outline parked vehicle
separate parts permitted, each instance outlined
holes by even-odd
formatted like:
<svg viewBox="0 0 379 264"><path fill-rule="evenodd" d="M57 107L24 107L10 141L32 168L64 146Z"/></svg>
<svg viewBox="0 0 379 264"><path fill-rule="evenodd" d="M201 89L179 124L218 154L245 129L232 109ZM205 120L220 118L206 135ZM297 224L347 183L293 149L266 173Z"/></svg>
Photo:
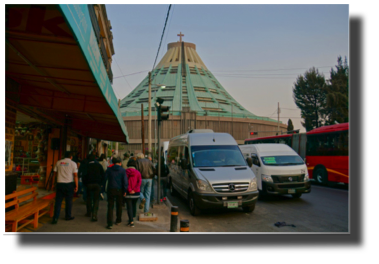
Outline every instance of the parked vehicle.
<svg viewBox="0 0 379 264"><path fill-rule="evenodd" d="M258 189L262 196L269 194L277 195L290 194L295 198L299 198L304 193L309 193L311 190L311 186L307 168L302 158L290 147L285 144L266 144L239 145L240 148L245 158L251 157L253 160L253 164L251 168L257 177Z"/></svg>
<svg viewBox="0 0 379 264"><path fill-rule="evenodd" d="M235 208L242 207L244 211L251 212L255 209L255 205L258 197L257 183L256 178L252 170L250 170L236 142L232 136L226 133L215 133L211 130L203 131L192 130L184 134L176 137L170 140L167 158L167 164L169 168L169 188L172 195L179 194L188 200L190 211L192 215L199 215L202 209L215 208Z"/></svg>
<svg viewBox="0 0 379 264"><path fill-rule="evenodd" d="M314 179L317 183L326 185L329 183L340 183L349 184L349 123L342 123L339 124L324 126L314 129L305 133L297 133L273 136L257 138L246 139L244 144L281 143L286 144L296 151L306 162L307 168L309 172L310 179Z"/></svg>

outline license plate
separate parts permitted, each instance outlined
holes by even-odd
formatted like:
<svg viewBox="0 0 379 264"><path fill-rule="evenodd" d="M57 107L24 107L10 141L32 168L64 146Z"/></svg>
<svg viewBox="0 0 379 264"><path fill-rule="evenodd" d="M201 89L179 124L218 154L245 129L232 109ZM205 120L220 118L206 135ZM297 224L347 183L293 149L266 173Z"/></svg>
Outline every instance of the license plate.
<svg viewBox="0 0 379 264"><path fill-rule="evenodd" d="M288 193L291 194L297 193L296 192L296 190L294 189L288 189Z"/></svg>
<svg viewBox="0 0 379 264"><path fill-rule="evenodd" d="M238 208L238 202L228 202L227 204L227 208Z"/></svg>

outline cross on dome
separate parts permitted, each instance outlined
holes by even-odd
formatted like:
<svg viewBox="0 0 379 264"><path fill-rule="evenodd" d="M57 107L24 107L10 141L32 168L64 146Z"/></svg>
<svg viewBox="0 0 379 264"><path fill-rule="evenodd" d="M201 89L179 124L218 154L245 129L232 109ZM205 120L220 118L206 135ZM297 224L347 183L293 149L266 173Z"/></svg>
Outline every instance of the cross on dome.
<svg viewBox="0 0 379 264"><path fill-rule="evenodd" d="M183 36L185 35L180 32L181 33L176 35L180 37L180 42L182 42L182 36Z"/></svg>

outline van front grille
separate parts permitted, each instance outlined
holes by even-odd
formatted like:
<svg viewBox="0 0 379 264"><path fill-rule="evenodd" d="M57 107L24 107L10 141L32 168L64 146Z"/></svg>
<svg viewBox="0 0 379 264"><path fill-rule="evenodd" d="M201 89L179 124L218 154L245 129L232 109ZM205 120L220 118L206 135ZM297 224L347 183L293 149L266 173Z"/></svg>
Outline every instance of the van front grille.
<svg viewBox="0 0 379 264"><path fill-rule="evenodd" d="M248 182L243 182L245 183L225 183L213 184L212 186L215 191L218 192L224 193L239 192L247 191L249 184Z"/></svg>
<svg viewBox="0 0 379 264"><path fill-rule="evenodd" d="M299 182L303 182L304 180L304 174L299 174L301 175L284 175L286 176L280 175L273 175L271 176L273 180L274 183L282 183Z"/></svg>
<svg viewBox="0 0 379 264"><path fill-rule="evenodd" d="M278 188L284 189L291 188L298 188L305 187L305 184L301 183L297 183L299 184L288 184L278 185Z"/></svg>

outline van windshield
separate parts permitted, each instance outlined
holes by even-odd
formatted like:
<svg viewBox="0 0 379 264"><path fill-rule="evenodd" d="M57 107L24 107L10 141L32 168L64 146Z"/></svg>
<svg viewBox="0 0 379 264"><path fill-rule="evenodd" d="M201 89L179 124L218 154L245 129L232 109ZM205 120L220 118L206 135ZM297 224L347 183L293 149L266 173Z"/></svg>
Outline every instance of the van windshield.
<svg viewBox="0 0 379 264"><path fill-rule="evenodd" d="M225 167L242 166L246 166L246 163L242 154L240 150L237 145L230 146L227 145L223 146L191 146L192 159L193 167Z"/></svg>
<svg viewBox="0 0 379 264"><path fill-rule="evenodd" d="M304 162L301 157L297 156L263 156L265 157L261 157L261 159L264 165L269 166L283 166L298 165L302 165L305 163Z"/></svg>

